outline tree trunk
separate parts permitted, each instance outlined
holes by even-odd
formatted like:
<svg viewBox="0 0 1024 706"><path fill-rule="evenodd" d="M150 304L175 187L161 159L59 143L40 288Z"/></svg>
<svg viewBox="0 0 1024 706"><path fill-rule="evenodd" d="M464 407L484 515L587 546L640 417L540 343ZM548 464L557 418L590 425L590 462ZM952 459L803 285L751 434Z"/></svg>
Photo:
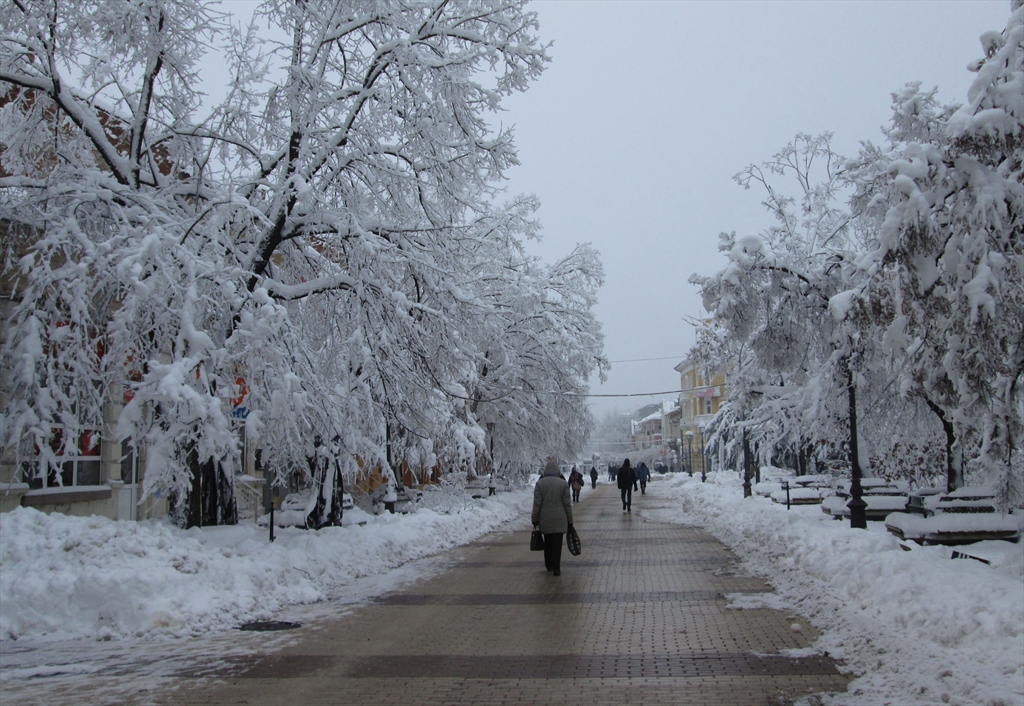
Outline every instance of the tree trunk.
<svg viewBox="0 0 1024 706"><path fill-rule="evenodd" d="M202 526L213 526L218 524L220 487L218 480L217 464L212 459L208 459L201 464L200 472L201 482L200 492L201 498Z"/></svg>
<svg viewBox="0 0 1024 706"><path fill-rule="evenodd" d="M336 456L333 460L333 478L330 510L328 521L331 526L342 526L343 510L344 483L339 461Z"/></svg>
<svg viewBox="0 0 1024 706"><path fill-rule="evenodd" d="M186 464L190 473L190 484L185 502L184 528L237 524L237 505L234 492L233 479L225 473L221 463L212 459L199 462L197 450L194 445L186 452Z"/></svg>
<svg viewBox="0 0 1024 706"><path fill-rule="evenodd" d="M238 521L237 503L234 488L234 478L226 472L222 464L218 460L215 464L217 481L217 524L224 525L236 525Z"/></svg>
<svg viewBox="0 0 1024 706"><path fill-rule="evenodd" d="M944 410L925 396L925 401L928 406L939 418L944 430L946 439L945 447L946 465L947 492L953 492L961 483L961 477L955 462L954 447L956 443L955 427Z"/></svg>
<svg viewBox="0 0 1024 706"><path fill-rule="evenodd" d="M343 479L337 457L332 454L309 457L310 472L313 479L316 496L316 502L313 509L306 518L306 526L310 529L320 529L327 526L341 526L343 511L342 507L343 489Z"/></svg>
<svg viewBox="0 0 1024 706"><path fill-rule="evenodd" d="M203 518L201 501L202 497L201 489L202 485L201 468L198 459L198 452L193 444L187 451L185 462L190 474L190 483L186 498L184 498L185 511L184 522L184 528L201 527Z"/></svg>

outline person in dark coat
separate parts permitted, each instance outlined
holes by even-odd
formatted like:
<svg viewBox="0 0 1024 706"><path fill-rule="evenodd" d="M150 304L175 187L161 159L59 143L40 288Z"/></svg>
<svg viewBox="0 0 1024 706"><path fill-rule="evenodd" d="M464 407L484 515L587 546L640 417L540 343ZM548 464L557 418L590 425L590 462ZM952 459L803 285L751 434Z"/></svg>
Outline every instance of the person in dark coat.
<svg viewBox="0 0 1024 706"><path fill-rule="evenodd" d="M592 467L589 474L592 482L592 489L596 489L596 486L598 478L598 472L596 467Z"/></svg>
<svg viewBox="0 0 1024 706"><path fill-rule="evenodd" d="M570 474L568 481L572 494L573 502L579 502L580 497L580 493L585 484L585 479L581 472L574 466Z"/></svg>
<svg viewBox="0 0 1024 706"><path fill-rule="evenodd" d="M637 479L639 483L641 494L645 494L646 485L650 477L650 472L644 461L641 463L636 472Z"/></svg>
<svg viewBox="0 0 1024 706"><path fill-rule="evenodd" d="M560 564L563 536L573 525L573 516L569 485L561 476L558 465L554 459L549 459L542 475L535 485L534 500L531 518L534 528L538 528L544 535L544 555L546 568L556 576L560 576Z"/></svg>
<svg viewBox="0 0 1024 706"><path fill-rule="evenodd" d="M631 466L628 457L619 469L617 475L617 483L620 490L623 507L623 512L631 512L631 498L633 490L636 489L637 481L636 473Z"/></svg>

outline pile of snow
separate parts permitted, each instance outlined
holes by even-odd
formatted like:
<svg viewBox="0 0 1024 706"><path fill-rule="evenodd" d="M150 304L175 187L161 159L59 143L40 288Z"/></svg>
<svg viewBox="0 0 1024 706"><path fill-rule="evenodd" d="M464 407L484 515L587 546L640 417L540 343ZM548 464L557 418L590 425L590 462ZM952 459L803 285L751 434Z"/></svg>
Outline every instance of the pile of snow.
<svg viewBox="0 0 1024 706"><path fill-rule="evenodd" d="M30 508L19 508L0 517L0 641L29 636L50 639L186 636L233 627L248 621L269 619L284 606L318 601L333 597L355 578L380 574L403 564L476 539L512 519L528 522L533 489L520 489L466 505L459 513L443 514L427 509L406 515L360 515L364 523L311 531L294 528L277 529L275 542L270 543L267 529L250 524L182 530L164 522L117 522L98 517L86 518L44 514Z"/></svg>
<svg viewBox="0 0 1024 706"><path fill-rule="evenodd" d="M672 508L647 512L651 518L703 526L733 548L750 572L768 578L780 596L798 612L808 617L823 632L815 647L840 659L860 677L852 681L849 692L825 699L828 704L951 704L1018 705L1024 703L1024 544L992 541L958 547L954 550L989 560L990 565L968 559L951 560L954 549L942 546L901 548L901 543L885 531L882 523L869 523L869 531L850 529L847 523L836 522L813 505L788 509L759 497L743 498L739 473L709 474L707 484L684 476L659 485L657 493L669 496Z"/></svg>

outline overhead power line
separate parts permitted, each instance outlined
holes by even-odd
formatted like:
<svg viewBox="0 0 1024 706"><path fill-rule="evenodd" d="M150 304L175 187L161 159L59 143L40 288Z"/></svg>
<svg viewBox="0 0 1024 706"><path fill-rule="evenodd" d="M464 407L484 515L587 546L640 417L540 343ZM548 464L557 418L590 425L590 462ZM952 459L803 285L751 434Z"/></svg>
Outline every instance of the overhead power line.
<svg viewBox="0 0 1024 706"><path fill-rule="evenodd" d="M608 398L631 397L645 397L650 396L673 395L680 394L680 389L666 391L641 393L620 393L616 394L608 393L573 393L557 391L537 391L537 394L542 394L569 397L593 397Z"/></svg>
<svg viewBox="0 0 1024 706"><path fill-rule="evenodd" d="M636 359L620 360L610 361L608 362L614 364L617 363L623 363L642 362L666 360L681 360L685 358L685 355L680 355L678 356L656 357L652 358Z"/></svg>

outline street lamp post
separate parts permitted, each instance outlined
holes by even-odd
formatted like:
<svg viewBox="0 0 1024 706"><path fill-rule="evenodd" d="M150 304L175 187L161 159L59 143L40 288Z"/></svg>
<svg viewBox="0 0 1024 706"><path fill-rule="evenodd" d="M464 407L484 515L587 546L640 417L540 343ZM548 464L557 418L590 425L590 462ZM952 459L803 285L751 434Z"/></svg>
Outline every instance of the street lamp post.
<svg viewBox="0 0 1024 706"><path fill-rule="evenodd" d="M751 497L751 458L748 434L748 430L744 426L742 439L743 449L743 464L744 468L743 489L743 498Z"/></svg>
<svg viewBox="0 0 1024 706"><path fill-rule="evenodd" d="M693 476L692 459L692 442L694 434L692 430L688 430L686 433L687 441L687 461L688 471L691 478Z"/></svg>
<svg viewBox="0 0 1024 706"><path fill-rule="evenodd" d="M855 388L852 368L848 359L844 359L844 363L847 376L849 415L851 477L850 500L847 506L850 511L850 528L866 529L866 509L867 503L862 498L862 474L859 462L856 423L856 401Z"/></svg>
<svg viewBox="0 0 1024 706"><path fill-rule="evenodd" d="M707 474L707 457L706 453L705 430L703 423L699 428L701 443L701 456L702 460L701 477L702 482L706 482Z"/></svg>

